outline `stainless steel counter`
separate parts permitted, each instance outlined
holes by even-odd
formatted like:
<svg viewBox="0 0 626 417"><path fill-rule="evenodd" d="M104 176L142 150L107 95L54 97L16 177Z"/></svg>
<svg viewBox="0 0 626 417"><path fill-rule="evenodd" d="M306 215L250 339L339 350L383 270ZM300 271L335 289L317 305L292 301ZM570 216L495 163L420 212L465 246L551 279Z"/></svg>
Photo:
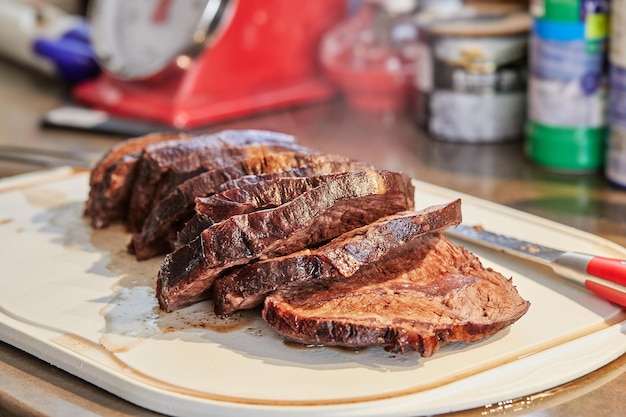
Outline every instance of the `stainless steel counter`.
<svg viewBox="0 0 626 417"><path fill-rule="evenodd" d="M569 176L548 172L533 165L523 156L522 141L489 145L464 145L436 141L423 134L407 116L375 116L356 113L338 101L271 113L207 127L207 131L228 128L255 128L276 130L294 134L306 145L324 151L341 154L372 163L381 168L405 171L416 178L532 213L600 235L622 245L626 245L626 191L611 188L601 175ZM121 137L57 129L41 129L40 120L45 113L67 101L67 90L52 81L0 61L0 156L0 177L18 174L65 164L90 165ZM100 415L105 416L156 415L128 403L4 343L0 343L0 415L17 416ZM580 379L548 391L502 404L454 414L459 416L530 415L546 417L569 416L622 416L623 395L626 391L626 355L610 364ZM38 155L25 157L21 152L26 149Z"/></svg>

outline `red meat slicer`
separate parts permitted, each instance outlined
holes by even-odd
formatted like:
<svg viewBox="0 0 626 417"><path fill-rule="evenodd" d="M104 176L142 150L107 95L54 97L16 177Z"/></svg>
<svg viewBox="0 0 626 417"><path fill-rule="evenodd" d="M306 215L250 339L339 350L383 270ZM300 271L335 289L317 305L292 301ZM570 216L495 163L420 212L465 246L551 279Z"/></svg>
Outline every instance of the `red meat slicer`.
<svg viewBox="0 0 626 417"><path fill-rule="evenodd" d="M104 71L99 77L76 86L72 92L77 101L118 116L154 121L182 129L286 106L328 99L334 95L335 89L322 76L318 63L318 45L322 34L347 14L346 0L301 1L287 0L154 0L150 3L121 0L101 0L92 3L90 13L93 46Z"/></svg>

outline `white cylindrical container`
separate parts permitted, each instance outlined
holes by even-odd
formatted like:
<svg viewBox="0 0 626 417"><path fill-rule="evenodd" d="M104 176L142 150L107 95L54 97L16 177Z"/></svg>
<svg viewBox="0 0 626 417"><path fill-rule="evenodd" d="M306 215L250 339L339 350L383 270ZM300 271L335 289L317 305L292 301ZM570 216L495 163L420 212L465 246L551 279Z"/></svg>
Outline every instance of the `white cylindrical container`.
<svg viewBox="0 0 626 417"><path fill-rule="evenodd" d="M418 123L436 138L449 141L471 143L498 142L522 138L526 119L526 83L528 36L530 25L530 16L523 12L510 13L478 14L462 17L455 17L429 23L421 29L416 74L416 88L418 92L416 115Z"/></svg>

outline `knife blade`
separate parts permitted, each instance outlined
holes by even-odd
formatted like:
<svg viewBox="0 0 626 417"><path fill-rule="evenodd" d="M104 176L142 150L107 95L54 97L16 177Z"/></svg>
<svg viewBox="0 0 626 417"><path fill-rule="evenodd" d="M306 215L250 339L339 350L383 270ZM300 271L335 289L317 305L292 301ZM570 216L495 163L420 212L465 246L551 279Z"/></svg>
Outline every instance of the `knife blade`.
<svg viewBox="0 0 626 417"><path fill-rule="evenodd" d="M463 223L457 226L447 229L446 234L454 238L463 240L548 266L553 269L556 274L586 288L604 298L623 307L626 307L626 260L615 259L570 251L565 251L485 230L482 226L473 226Z"/></svg>

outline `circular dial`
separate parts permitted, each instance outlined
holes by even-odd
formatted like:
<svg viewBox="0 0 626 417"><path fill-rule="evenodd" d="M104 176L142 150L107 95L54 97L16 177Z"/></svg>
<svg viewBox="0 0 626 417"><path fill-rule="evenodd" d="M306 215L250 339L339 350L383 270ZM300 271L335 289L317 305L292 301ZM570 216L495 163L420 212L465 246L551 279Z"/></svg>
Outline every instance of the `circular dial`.
<svg viewBox="0 0 626 417"><path fill-rule="evenodd" d="M181 55L193 55L202 49L210 33L216 26L222 13L225 0L101 0L94 3L90 13L93 46L101 66L112 75L124 79L143 79L148 78L162 71Z"/></svg>

